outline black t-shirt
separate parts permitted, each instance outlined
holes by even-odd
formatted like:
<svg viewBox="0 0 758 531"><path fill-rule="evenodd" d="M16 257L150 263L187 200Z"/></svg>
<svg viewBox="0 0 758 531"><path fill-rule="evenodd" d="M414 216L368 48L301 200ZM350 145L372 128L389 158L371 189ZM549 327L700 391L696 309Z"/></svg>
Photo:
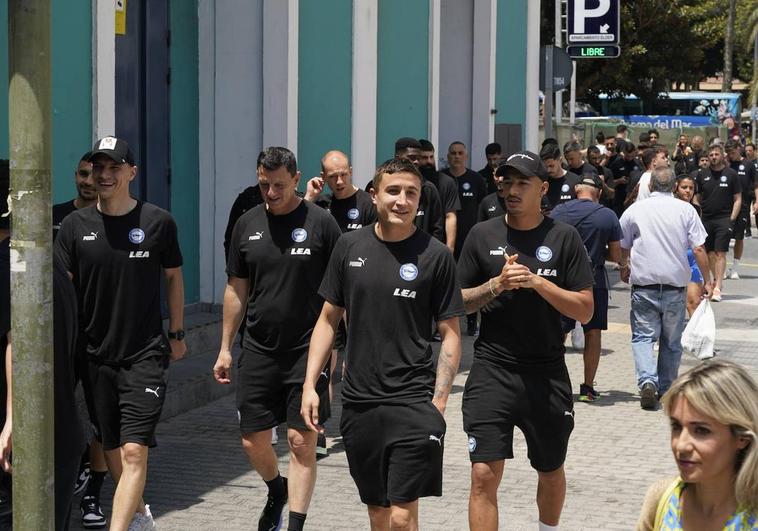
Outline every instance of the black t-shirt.
<svg viewBox="0 0 758 531"><path fill-rule="evenodd" d="M710 219L726 217L730 217L734 201L734 194L742 192L739 179L736 172L727 166L717 171L710 168L705 168L698 171L696 175L696 184L704 219Z"/></svg>
<svg viewBox="0 0 758 531"><path fill-rule="evenodd" d="M230 211L229 217L224 236L224 248L225 258L228 259L229 249L229 244L233 229L237 221L244 213L265 202L261 194L259 184L247 188L241 192L235 200Z"/></svg>
<svg viewBox="0 0 758 531"><path fill-rule="evenodd" d="M63 219L71 213L77 210L75 206L74 199L66 202L57 204L53 206L52 213L53 237L55 239L62 223Z"/></svg>
<svg viewBox="0 0 758 531"><path fill-rule="evenodd" d="M403 404L431 399L435 380L430 341L433 320L439 321L463 315L464 310L452 255L445 246L420 230L416 230L409 238L398 242L386 242L377 238L373 225L343 236L337 243L319 292L330 303L347 309L347 358L342 401L352 403L384 403Z"/></svg>
<svg viewBox="0 0 758 531"><path fill-rule="evenodd" d="M567 169L568 171L580 177L588 173L596 175L599 175L599 172L597 168L588 162L584 162L580 167L576 168L570 167L570 165Z"/></svg>
<svg viewBox="0 0 758 531"><path fill-rule="evenodd" d="M621 241L622 233L619 221L615 213L611 210L599 204L587 199L576 199L557 206L551 213L552 218L566 223L575 227L579 233L590 258L594 273L595 286L599 288L607 288L606 276L604 267L607 251L607 243Z"/></svg>
<svg viewBox="0 0 758 531"><path fill-rule="evenodd" d="M543 210L549 211L559 204L576 198L575 187L580 181L580 177L569 170L563 177L555 178L549 178L548 183L549 187L547 193L543 196L542 205Z"/></svg>
<svg viewBox="0 0 758 531"><path fill-rule="evenodd" d="M460 203L460 208L457 213L457 222L455 248L455 256L459 255L469 232L474 225L478 222L478 209L481 202L487 194L485 181L478 173L467 168L463 174L457 177L452 176L449 169L445 171L456 181Z"/></svg>
<svg viewBox="0 0 758 531"><path fill-rule="evenodd" d="M349 197L344 199L338 199L330 194L317 199L315 203L323 208L327 209L335 219L342 233L359 229L376 221L377 217L376 209L371 198L370 194L363 190L357 189L355 193Z"/></svg>
<svg viewBox="0 0 758 531"><path fill-rule="evenodd" d="M487 190L487 195L497 191L497 185L495 181L494 174L494 170L488 165L477 172L484 178L486 184Z"/></svg>
<svg viewBox="0 0 758 531"><path fill-rule="evenodd" d="M487 195L480 204L477 218L479 222L483 221L504 215L506 211L506 208L504 199L498 196L497 192Z"/></svg>
<svg viewBox="0 0 758 531"><path fill-rule="evenodd" d="M3 363L0 366L0 430L5 423L6 417L7 395L7 382L5 368L5 362L6 350L8 342L7 334L11 329L11 310L10 306L11 302L10 287L10 257L9 248L10 238L7 238L0 243L0 361Z"/></svg>
<svg viewBox="0 0 758 531"><path fill-rule="evenodd" d="M614 189L615 193L613 201L614 209L619 216L624 209L623 204L627 194L627 191L631 189L628 184L631 179L630 176L637 173L641 174L642 170L641 166L636 159L630 160L626 160L623 156L619 156L609 167L613 173L614 181L623 178L627 178L627 183L620 183L616 182Z"/></svg>
<svg viewBox="0 0 758 531"><path fill-rule="evenodd" d="M526 265L530 270L564 289L576 291L593 287L593 275L587 253L576 229L564 223L546 217L536 229L525 231L516 230L507 226L503 217L480 223L474 227L458 261L458 274L462 289L475 287L500 274L505 261L505 255L519 254L518 263ZM564 336L559 312L532 289L518 289L504 292L481 309L481 321L480 334L475 343L475 357L509 368L542 369L558 366L564 363Z"/></svg>
<svg viewBox="0 0 758 531"><path fill-rule="evenodd" d="M341 232L334 218L322 208L304 200L291 212L283 215L271 215L263 204L241 216L234 228L231 240L227 270L229 276L248 279L250 283L243 347L260 354L275 354L301 351L307 348L313 328L322 308L323 300L317 292L333 248Z"/></svg>
<svg viewBox="0 0 758 531"><path fill-rule="evenodd" d="M415 226L425 232L442 241L444 236L444 214L439 193L435 185L425 180L422 184L419 200L419 204L415 221Z"/></svg>
<svg viewBox="0 0 758 531"><path fill-rule="evenodd" d="M750 161L744 160L731 162L730 167L737 173L741 188L742 194L742 209L744 210L748 209L753 198L754 193L754 189L756 185L756 170L754 165Z"/></svg>
<svg viewBox="0 0 758 531"><path fill-rule="evenodd" d="M160 288L163 269L180 267L183 261L179 246L175 221L168 212L152 204L139 201L130 212L121 216L110 216L102 213L94 206L78 210L65 218L55 243L55 250L67 271L72 273L79 300L80 327L89 357L102 363L116 365L127 365L159 352L169 353L170 347L163 331L160 307Z"/></svg>
<svg viewBox="0 0 758 531"><path fill-rule="evenodd" d="M437 187L444 214L452 212L456 212L461 209L461 205L458 193L457 185L454 179L445 173L441 172L435 172L432 174L430 173L426 178Z"/></svg>

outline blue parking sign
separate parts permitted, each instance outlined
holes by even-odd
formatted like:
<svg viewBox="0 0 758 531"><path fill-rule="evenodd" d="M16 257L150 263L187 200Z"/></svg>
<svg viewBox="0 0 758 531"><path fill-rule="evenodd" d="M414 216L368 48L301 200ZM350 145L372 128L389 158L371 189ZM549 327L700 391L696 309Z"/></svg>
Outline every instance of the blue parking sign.
<svg viewBox="0 0 758 531"><path fill-rule="evenodd" d="M567 44L586 45L596 44L601 45L614 45L620 43L620 9L619 0L568 0L567 35Z"/></svg>

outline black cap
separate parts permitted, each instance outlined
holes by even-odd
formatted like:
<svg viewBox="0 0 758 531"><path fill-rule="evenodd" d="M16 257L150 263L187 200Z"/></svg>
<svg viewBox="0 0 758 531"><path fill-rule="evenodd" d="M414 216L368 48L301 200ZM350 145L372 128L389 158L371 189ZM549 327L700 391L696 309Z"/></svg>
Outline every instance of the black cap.
<svg viewBox="0 0 758 531"><path fill-rule="evenodd" d="M134 167L134 157L126 141L112 136L108 136L101 139L96 142L92 150L89 154L88 160L91 162L94 157L100 154L106 155L114 161L118 163L126 163Z"/></svg>
<svg viewBox="0 0 758 531"><path fill-rule="evenodd" d="M510 170L514 170L523 175L529 177L535 176L544 181L548 180L547 170L539 156L530 151L521 151L513 154L508 157L503 165L499 166L496 172L497 175L506 175Z"/></svg>
<svg viewBox="0 0 758 531"><path fill-rule="evenodd" d="M598 175L591 173L585 173L577 184L591 186L602 190L603 185L601 180Z"/></svg>

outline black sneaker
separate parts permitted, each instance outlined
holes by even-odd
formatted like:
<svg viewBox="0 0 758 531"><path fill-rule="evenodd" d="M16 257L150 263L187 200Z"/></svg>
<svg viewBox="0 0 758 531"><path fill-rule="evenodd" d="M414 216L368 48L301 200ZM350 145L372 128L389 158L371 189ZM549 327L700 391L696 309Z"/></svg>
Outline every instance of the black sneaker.
<svg viewBox="0 0 758 531"><path fill-rule="evenodd" d="M288 499L287 492L287 477L282 477L285 493L283 497L279 498L275 498L269 495L265 506L259 519L258 526L258 531L277 531L281 528L283 507L286 505Z"/></svg>
<svg viewBox="0 0 758 531"><path fill-rule="evenodd" d="M106 519L102 510L98 499L94 496L84 496L80 503L80 509L82 517L82 526L86 529L98 529L106 527Z"/></svg>
<svg viewBox="0 0 758 531"><path fill-rule="evenodd" d="M640 405L642 409L649 410L655 410L657 405L656 393L656 389L655 385L651 382L645 382L641 388L640 393Z"/></svg>
<svg viewBox="0 0 758 531"><path fill-rule="evenodd" d="M88 455L82 458L79 469L77 478L75 484L75 488L73 494L76 495L83 493L89 481L91 476L91 472L89 459Z"/></svg>
<svg viewBox="0 0 758 531"><path fill-rule="evenodd" d="M580 384L579 401L584 402L593 402L599 399L600 395L593 387L585 384Z"/></svg>

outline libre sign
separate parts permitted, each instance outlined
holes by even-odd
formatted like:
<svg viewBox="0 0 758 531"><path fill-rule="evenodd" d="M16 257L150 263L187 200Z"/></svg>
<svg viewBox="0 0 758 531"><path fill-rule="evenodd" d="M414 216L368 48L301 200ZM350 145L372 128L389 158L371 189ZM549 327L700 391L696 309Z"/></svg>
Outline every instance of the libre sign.
<svg viewBox="0 0 758 531"><path fill-rule="evenodd" d="M578 46L569 46L565 49L571 58L581 59L584 58L616 58L620 56L620 47L613 45L588 45Z"/></svg>
<svg viewBox="0 0 758 531"><path fill-rule="evenodd" d="M569 55L576 57L594 58L599 57L614 57L619 55L612 55L613 50L606 49L619 44L620 22L620 0L568 0L567 35L567 43L569 47ZM582 55L580 48L585 49ZM575 51L570 48L577 48Z"/></svg>

